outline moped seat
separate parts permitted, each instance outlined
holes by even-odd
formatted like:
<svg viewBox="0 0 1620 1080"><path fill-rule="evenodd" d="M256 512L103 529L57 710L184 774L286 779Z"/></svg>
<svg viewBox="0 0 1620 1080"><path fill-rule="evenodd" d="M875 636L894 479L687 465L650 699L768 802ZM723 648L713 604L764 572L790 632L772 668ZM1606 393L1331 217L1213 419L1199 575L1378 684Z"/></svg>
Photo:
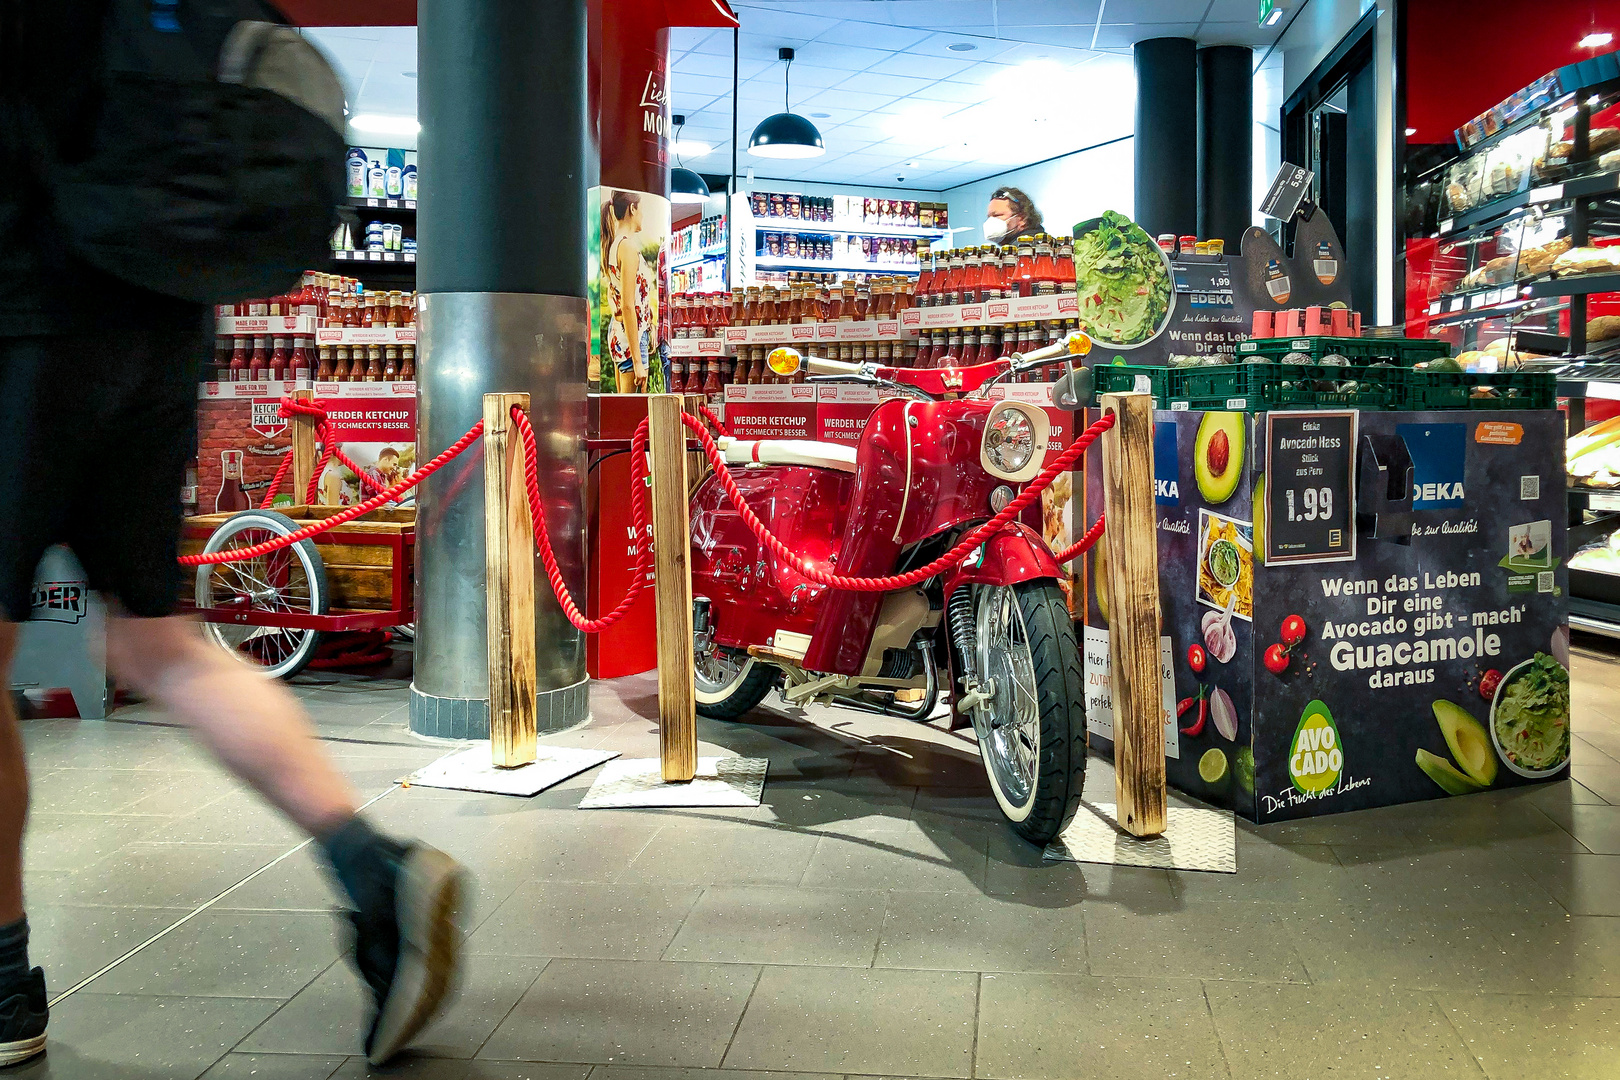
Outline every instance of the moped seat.
<svg viewBox="0 0 1620 1080"><path fill-rule="evenodd" d="M753 440L721 439L720 445L728 465L795 465L825 468L846 473L854 473L856 469L856 448L852 445L821 441L782 439Z"/></svg>

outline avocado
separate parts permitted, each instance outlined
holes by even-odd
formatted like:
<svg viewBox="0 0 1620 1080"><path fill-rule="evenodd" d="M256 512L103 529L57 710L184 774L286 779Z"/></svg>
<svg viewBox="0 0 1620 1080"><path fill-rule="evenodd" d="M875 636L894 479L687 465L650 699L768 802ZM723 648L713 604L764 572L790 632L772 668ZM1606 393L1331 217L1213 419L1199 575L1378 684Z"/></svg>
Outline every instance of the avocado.
<svg viewBox="0 0 1620 1080"><path fill-rule="evenodd" d="M1450 701L1441 699L1433 702L1432 708L1453 757L1463 773L1473 782L1481 787L1488 787L1496 780L1498 766L1496 757L1486 730L1466 709Z"/></svg>
<svg viewBox="0 0 1620 1080"><path fill-rule="evenodd" d="M1450 761L1421 748L1416 751L1416 764L1449 795L1460 795L1474 793L1484 789L1455 768Z"/></svg>
<svg viewBox="0 0 1620 1080"><path fill-rule="evenodd" d="M1218 505L1228 500L1236 491L1243 467L1245 446L1244 425L1245 415L1237 412L1205 412L1198 428L1193 451L1196 479L1200 492L1211 505Z"/></svg>
<svg viewBox="0 0 1620 1080"><path fill-rule="evenodd" d="M1261 473L1256 475L1252 493L1252 511L1251 515L1252 525L1253 551L1256 558L1263 561L1266 554L1265 539L1265 475Z"/></svg>

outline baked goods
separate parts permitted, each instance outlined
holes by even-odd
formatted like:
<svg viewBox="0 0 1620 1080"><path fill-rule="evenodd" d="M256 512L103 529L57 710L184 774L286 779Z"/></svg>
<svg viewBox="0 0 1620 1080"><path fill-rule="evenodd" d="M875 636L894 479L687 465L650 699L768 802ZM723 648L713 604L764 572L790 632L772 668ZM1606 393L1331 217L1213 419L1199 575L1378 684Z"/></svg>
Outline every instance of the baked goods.
<svg viewBox="0 0 1620 1080"><path fill-rule="evenodd" d="M1580 247L1572 248L1557 257L1553 265L1554 276L1563 276L1620 271L1620 246L1603 247Z"/></svg>
<svg viewBox="0 0 1620 1080"><path fill-rule="evenodd" d="M1517 272L1517 277L1522 278L1540 276L1549 272L1558 256L1572 248L1572 241L1565 236L1541 245L1520 251Z"/></svg>
<svg viewBox="0 0 1620 1080"><path fill-rule="evenodd" d="M1588 343L1604 341L1620 338L1620 316L1610 315L1593 317L1587 321L1586 334Z"/></svg>

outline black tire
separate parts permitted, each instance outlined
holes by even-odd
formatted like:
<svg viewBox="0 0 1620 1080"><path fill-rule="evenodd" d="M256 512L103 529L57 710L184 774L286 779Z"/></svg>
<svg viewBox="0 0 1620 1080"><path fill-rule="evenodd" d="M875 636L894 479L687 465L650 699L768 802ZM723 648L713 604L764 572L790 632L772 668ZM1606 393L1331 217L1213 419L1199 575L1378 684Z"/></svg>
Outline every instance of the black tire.
<svg viewBox="0 0 1620 1080"><path fill-rule="evenodd" d="M752 657L746 657L734 681L719 684L711 689L707 688L700 674L696 687L697 696L696 713L709 718L724 720L736 720L757 706L776 683L778 669L770 664L762 663Z"/></svg>
<svg viewBox="0 0 1620 1080"><path fill-rule="evenodd" d="M1012 585L1011 592L1022 620L1033 677L1039 734L1034 756L1033 781L1024 792L1005 782L991 758L992 748L981 738L981 748L993 793L1013 830L1031 842L1043 846L1058 836L1074 817L1083 793L1088 746L1085 711L1083 666L1070 614L1061 588L1047 580ZM996 593L996 587L983 587L974 610Z"/></svg>

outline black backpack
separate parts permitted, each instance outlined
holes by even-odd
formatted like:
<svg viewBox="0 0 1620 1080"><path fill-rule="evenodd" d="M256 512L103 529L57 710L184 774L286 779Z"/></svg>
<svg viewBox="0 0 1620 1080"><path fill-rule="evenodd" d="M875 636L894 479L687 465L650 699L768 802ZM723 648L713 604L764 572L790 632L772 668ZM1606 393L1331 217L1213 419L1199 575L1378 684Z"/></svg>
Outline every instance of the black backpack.
<svg viewBox="0 0 1620 1080"><path fill-rule="evenodd" d="M322 54L258 0L106 0L100 108L86 153L53 165L45 178L58 226L74 254L109 274L160 293L206 304L284 293L305 270L328 259L335 209L345 194L344 94L340 81Z"/></svg>

